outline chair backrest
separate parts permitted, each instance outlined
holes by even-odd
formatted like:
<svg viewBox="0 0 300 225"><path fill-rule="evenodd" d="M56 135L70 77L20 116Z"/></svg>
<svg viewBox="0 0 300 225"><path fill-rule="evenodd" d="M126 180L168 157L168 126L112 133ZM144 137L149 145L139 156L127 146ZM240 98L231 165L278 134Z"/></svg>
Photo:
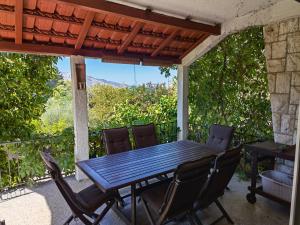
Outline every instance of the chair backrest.
<svg viewBox="0 0 300 225"><path fill-rule="evenodd" d="M215 124L210 127L210 129L209 136L207 141L206 144L207 145L213 148L218 150L223 151L227 150L229 148L233 137L234 129L233 127Z"/></svg>
<svg viewBox="0 0 300 225"><path fill-rule="evenodd" d="M198 160L184 163L177 168L173 179L164 198L164 201L159 211L160 215L159 224L169 218L171 218L192 209L194 201L196 200L198 195L200 191L204 186L207 180L210 169L215 156L209 156Z"/></svg>
<svg viewBox="0 0 300 225"><path fill-rule="evenodd" d="M41 156L46 167L52 178L55 182L59 190L73 212L77 215L81 214L86 212L84 208L81 206L76 197L76 195L71 188L68 183L64 180L62 176L61 171L58 165L51 155L49 150L45 150L39 154L41 155Z"/></svg>
<svg viewBox="0 0 300 225"><path fill-rule="evenodd" d="M132 149L130 141L128 129L125 127L121 127L123 128L104 129L103 132L103 136L104 144L106 151L107 154L114 154L131 150Z"/></svg>
<svg viewBox="0 0 300 225"><path fill-rule="evenodd" d="M142 148L157 145L159 144L156 134L155 129L155 125L151 123L152 124L135 126L132 127L132 131L135 143L135 147L138 148Z"/></svg>
<svg viewBox="0 0 300 225"><path fill-rule="evenodd" d="M208 180L207 184L203 191L200 194L197 203L198 203L198 207L202 208L206 208L208 206L218 198L224 194L225 189L228 185L230 181L233 176L236 169L239 164L241 157L241 146L238 146L221 154L216 158L214 168L212 173Z"/></svg>

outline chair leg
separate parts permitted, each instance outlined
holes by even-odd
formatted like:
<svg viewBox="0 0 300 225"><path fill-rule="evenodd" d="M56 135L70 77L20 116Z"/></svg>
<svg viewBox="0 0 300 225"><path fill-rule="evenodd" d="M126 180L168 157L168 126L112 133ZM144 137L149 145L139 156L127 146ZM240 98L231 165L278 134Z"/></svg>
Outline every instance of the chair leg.
<svg viewBox="0 0 300 225"><path fill-rule="evenodd" d="M125 206L125 202L123 198L121 196L118 190L117 194L116 199L115 199L120 207L123 208Z"/></svg>
<svg viewBox="0 0 300 225"><path fill-rule="evenodd" d="M83 214L79 214L81 215L77 215L79 216L75 218L77 218L83 222L83 224L88 225L93 225L93 223L86 218Z"/></svg>
<svg viewBox="0 0 300 225"><path fill-rule="evenodd" d="M111 201L107 203L107 205L100 214L95 220L93 223L93 225L95 225L99 224L99 223L102 219L107 213L112 206L113 206L114 202L115 201Z"/></svg>
<svg viewBox="0 0 300 225"><path fill-rule="evenodd" d="M229 223L234 224L233 220L231 219L229 215L218 200L215 201L215 202L217 206L223 214L225 218L226 218Z"/></svg>
<svg viewBox="0 0 300 225"><path fill-rule="evenodd" d="M150 210L147 203L144 199L141 198L142 204L146 212L147 217L149 218L151 225L155 225L155 223L150 211Z"/></svg>
<svg viewBox="0 0 300 225"><path fill-rule="evenodd" d="M72 214L66 221L64 224L65 225L69 225L70 223L74 218L74 216Z"/></svg>
<svg viewBox="0 0 300 225"><path fill-rule="evenodd" d="M195 218L193 214L191 213L189 213L185 216L187 216L187 218L189 221L191 225L199 225L202 223L200 221L200 224L198 224L195 220Z"/></svg>
<svg viewBox="0 0 300 225"><path fill-rule="evenodd" d="M194 219L194 222L195 220L196 224L201 225L203 225L201 221L197 215L196 216L196 212L193 212L192 215Z"/></svg>

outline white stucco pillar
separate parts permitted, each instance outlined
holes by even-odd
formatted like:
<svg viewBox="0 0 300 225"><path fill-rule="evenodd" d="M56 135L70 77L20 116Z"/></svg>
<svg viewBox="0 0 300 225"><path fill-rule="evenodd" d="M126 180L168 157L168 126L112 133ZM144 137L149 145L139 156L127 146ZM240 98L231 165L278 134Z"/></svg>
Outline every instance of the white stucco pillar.
<svg viewBox="0 0 300 225"><path fill-rule="evenodd" d="M297 129L296 146L296 150L294 166L294 170L293 187L291 204L290 217L290 221L289 225L299 225L300 223L300 193L299 189L300 177L300 170L299 166L300 162L300 116L300 110L298 110L298 120Z"/></svg>
<svg viewBox="0 0 300 225"><path fill-rule="evenodd" d="M72 102L73 106L74 124L75 141L74 152L75 162L88 159L89 157L88 129L88 120L87 97L87 92L85 88L80 90L78 89L77 85L76 64L84 64L85 62L84 57L78 56L71 56L71 62L70 60L71 68L72 90L73 101ZM86 178L86 177L79 168L75 167L75 176L77 180L81 180Z"/></svg>
<svg viewBox="0 0 300 225"><path fill-rule="evenodd" d="M178 135L178 140L183 140L187 139L188 133L188 94L189 90L188 77L188 66L179 65L177 73L178 73L177 77L178 87L177 95L178 100L177 107L177 126L179 127L180 131Z"/></svg>

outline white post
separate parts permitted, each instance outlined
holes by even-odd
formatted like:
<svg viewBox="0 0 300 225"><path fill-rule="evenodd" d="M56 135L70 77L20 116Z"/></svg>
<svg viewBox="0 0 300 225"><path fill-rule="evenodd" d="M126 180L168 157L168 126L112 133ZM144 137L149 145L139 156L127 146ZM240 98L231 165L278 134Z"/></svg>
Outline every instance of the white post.
<svg viewBox="0 0 300 225"><path fill-rule="evenodd" d="M290 219L289 224L292 225L299 225L300 223L300 213L299 215L300 207L300 191L298 190L299 186L300 174L299 175L300 169L299 171L300 155L300 151L299 147L300 141L300 111L299 109L298 117L297 132L296 145L296 149L294 167L294 171L293 186L292 197L290 215ZM300 102L299 105L300 107Z"/></svg>
<svg viewBox="0 0 300 225"><path fill-rule="evenodd" d="M85 62L84 57L78 56L71 56L71 62L70 60L71 68L72 89L73 99L72 103L73 105L74 125L75 141L74 152L75 162L88 159L89 157L88 129L88 119L87 98L87 94L86 89L78 89L77 81L76 68L76 64L84 64ZM82 171L77 167L75 169L75 176L77 180L81 180L86 178Z"/></svg>
<svg viewBox="0 0 300 225"><path fill-rule="evenodd" d="M189 86L188 81L188 66L180 65L178 66L177 77L178 86L177 95L178 102L177 105L177 126L179 127L180 131L178 135L178 140L186 140L188 135L188 95L189 89L188 91Z"/></svg>

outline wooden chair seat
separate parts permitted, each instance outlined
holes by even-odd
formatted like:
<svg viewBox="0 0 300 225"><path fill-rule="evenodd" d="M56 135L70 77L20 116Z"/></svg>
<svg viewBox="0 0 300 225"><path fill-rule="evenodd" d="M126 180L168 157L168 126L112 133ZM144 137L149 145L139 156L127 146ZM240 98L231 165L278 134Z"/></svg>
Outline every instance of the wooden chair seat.
<svg viewBox="0 0 300 225"><path fill-rule="evenodd" d="M147 202L151 209L158 212L163 203L164 199L164 197L167 191L170 184L170 181L161 181L163 182L159 182L152 186L146 190L142 192L141 197Z"/></svg>
<svg viewBox="0 0 300 225"><path fill-rule="evenodd" d="M161 225L175 219L179 216L183 216L188 218L191 224L195 224L196 217L193 211L193 205L199 193L206 183L212 161L216 158L213 156L204 158L194 161L186 162L178 166L174 176L170 183L166 182L158 183L157 185L147 189L141 193L141 199L147 215L150 221L151 225ZM156 214L157 220L154 219L150 209Z"/></svg>
<svg viewBox="0 0 300 225"><path fill-rule="evenodd" d="M82 190L76 194L76 197L78 201L81 205L86 211L93 212L97 209L99 208L99 206L109 201L115 197L116 197L116 194L112 192L113 193L103 193L96 185L92 185Z"/></svg>

